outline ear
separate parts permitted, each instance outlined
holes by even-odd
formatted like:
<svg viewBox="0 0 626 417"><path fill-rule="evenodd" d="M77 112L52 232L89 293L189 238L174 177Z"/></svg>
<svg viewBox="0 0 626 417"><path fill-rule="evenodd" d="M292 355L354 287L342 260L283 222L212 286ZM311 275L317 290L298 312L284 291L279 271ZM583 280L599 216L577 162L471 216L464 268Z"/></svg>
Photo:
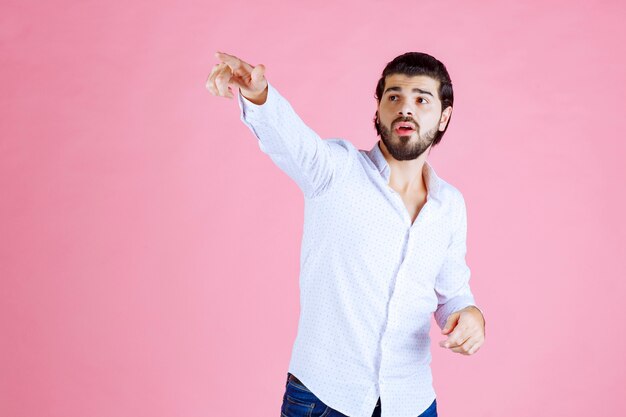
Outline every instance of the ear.
<svg viewBox="0 0 626 417"><path fill-rule="evenodd" d="M439 127L439 131L441 131L445 130L448 122L450 118L452 111L452 107L448 106L442 113L440 120Z"/></svg>

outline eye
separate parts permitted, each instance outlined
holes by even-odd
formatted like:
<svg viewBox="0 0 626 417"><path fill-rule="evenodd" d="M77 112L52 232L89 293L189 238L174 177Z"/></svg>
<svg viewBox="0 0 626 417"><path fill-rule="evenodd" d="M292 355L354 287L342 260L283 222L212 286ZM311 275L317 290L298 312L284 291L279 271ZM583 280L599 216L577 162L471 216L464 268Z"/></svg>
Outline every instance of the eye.
<svg viewBox="0 0 626 417"><path fill-rule="evenodd" d="M429 102L425 99L421 97L419 97L418 100L419 102L419 100L423 100L423 103L427 103Z"/></svg>
<svg viewBox="0 0 626 417"><path fill-rule="evenodd" d="M398 97L395 95L390 95L389 98L390 101L394 101L396 100L391 100L395 97Z"/></svg>

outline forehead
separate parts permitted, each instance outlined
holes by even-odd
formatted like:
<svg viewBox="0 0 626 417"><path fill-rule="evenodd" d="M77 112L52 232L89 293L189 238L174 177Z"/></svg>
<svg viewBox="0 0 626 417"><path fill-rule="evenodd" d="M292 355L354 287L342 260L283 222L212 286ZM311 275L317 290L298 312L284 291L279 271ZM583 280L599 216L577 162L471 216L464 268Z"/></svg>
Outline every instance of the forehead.
<svg viewBox="0 0 626 417"><path fill-rule="evenodd" d="M435 98L439 98L438 93L439 81L429 76L425 75L409 76L402 74L393 74L385 77L385 85L383 90L383 94L391 87L399 87L402 93L412 94L414 88L430 92ZM420 94L418 91L413 94Z"/></svg>

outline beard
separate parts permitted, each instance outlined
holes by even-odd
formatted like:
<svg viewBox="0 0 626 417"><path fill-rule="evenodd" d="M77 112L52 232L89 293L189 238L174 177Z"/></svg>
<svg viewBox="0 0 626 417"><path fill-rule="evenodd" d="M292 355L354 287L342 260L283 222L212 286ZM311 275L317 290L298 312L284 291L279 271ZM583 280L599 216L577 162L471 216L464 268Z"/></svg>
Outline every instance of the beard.
<svg viewBox="0 0 626 417"><path fill-rule="evenodd" d="M383 142L391 155L397 160L412 160L417 158L425 152L431 145L437 135L438 129L437 125L431 130L420 136L420 127L416 125L417 129L409 135L399 135L389 129L381 123L380 128L381 133L380 135ZM412 138L415 133L418 138Z"/></svg>

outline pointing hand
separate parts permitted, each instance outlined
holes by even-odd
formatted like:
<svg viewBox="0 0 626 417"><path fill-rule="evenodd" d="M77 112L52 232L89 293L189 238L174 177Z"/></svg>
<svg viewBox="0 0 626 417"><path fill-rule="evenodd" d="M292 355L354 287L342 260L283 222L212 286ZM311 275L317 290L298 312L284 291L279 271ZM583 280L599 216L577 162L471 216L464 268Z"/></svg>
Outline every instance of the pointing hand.
<svg viewBox="0 0 626 417"><path fill-rule="evenodd" d="M206 88L214 95L230 98L234 97L230 84L240 89L242 96L256 104L263 104L267 96L267 81L264 75L265 69L264 65L260 64L255 67L240 59L235 56L220 52L216 52L214 56L221 61L214 66L206 82Z"/></svg>

